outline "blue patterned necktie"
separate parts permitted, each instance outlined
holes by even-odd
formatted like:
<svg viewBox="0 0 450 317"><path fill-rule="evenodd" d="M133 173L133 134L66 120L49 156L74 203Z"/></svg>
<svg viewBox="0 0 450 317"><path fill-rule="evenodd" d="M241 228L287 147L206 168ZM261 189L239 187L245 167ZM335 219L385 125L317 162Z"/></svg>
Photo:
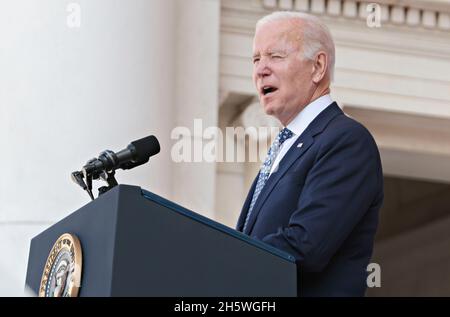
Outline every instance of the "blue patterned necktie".
<svg viewBox="0 0 450 317"><path fill-rule="evenodd" d="M266 158L260 170L258 179L251 202L245 221L243 232L245 232L254 206L260 194L270 175L271 170L274 162L280 150L281 146L285 141L293 136L293 132L286 128L283 128L280 132L275 140L271 146L269 150Z"/></svg>

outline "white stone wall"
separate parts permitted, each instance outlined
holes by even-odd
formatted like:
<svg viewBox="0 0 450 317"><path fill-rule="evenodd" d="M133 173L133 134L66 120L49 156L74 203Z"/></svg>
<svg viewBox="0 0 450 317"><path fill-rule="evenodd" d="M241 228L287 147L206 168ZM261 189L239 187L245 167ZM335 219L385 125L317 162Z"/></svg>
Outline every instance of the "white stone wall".
<svg viewBox="0 0 450 317"><path fill-rule="evenodd" d="M139 185L161 195L172 198L172 164L170 158L170 131L175 125L173 84L175 80L175 2L171 0L135 0L131 1L89 0L70 1L52 0L9 0L0 2L0 164L1 168L0 191L0 295L18 295L23 291L30 239L43 230L89 201L87 194L71 182L69 174L104 149L120 150L133 140L152 134L158 137L163 151L148 164L126 173L117 172L119 182ZM66 5L72 1L81 6L81 28L69 28L66 23L67 16Z"/></svg>
<svg viewBox="0 0 450 317"><path fill-rule="evenodd" d="M171 148L175 141L171 139L171 131L178 126L192 127L195 118L203 119L204 127L217 125L220 0L84 0L72 1L50 0L7 0L0 3L0 139L2 175L0 181L0 295L18 295L23 294L30 239L43 230L89 202L88 195L70 181L70 174L104 149L120 150L133 140L152 134L161 142L161 153L151 159L150 163L127 172L118 171L116 175L119 183L138 185L212 218L215 218L215 163L175 164L171 157ZM69 3L76 3L80 9L80 28L70 28L66 19L74 13L67 11Z"/></svg>
<svg viewBox="0 0 450 317"><path fill-rule="evenodd" d="M193 132L194 119L201 119L203 128L214 127L218 125L219 61L220 13L220 0L177 0L176 17L176 49L174 62L178 66L174 83L176 112L173 120L177 126L186 127ZM186 207L212 218L216 215L215 208L216 192L215 187L216 163L203 162L183 162L175 164L173 172L173 196L176 201ZM198 141L205 143L209 141L202 134L191 135L191 142Z"/></svg>

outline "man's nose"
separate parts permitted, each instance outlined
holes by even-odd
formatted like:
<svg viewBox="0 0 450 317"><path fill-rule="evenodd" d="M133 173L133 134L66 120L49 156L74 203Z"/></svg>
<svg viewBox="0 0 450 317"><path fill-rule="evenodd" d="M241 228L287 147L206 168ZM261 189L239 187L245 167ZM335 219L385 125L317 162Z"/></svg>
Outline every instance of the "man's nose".
<svg viewBox="0 0 450 317"><path fill-rule="evenodd" d="M263 77L267 76L271 74L271 71L270 66L265 60L261 59L255 67L255 72L257 77Z"/></svg>

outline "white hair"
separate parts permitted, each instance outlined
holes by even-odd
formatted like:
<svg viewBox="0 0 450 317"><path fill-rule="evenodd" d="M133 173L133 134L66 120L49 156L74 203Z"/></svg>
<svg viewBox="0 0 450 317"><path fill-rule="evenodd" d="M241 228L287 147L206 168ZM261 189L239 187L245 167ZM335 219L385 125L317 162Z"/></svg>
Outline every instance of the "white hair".
<svg viewBox="0 0 450 317"><path fill-rule="evenodd" d="M335 47L333 39L327 26L318 18L316 16L301 12L285 11L277 11L265 16L258 21L256 25L256 29L266 23L274 21L296 19L303 22L301 29L304 40L301 44L303 57L307 59L314 60L316 54L322 49L327 54L328 60L328 68L327 70L332 81L334 76L335 56Z"/></svg>

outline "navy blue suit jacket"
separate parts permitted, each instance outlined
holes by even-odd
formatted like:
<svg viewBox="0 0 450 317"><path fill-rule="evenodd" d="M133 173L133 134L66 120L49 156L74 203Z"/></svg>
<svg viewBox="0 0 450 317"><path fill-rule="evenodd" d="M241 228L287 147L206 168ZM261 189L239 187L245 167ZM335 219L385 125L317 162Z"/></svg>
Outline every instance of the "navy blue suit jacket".
<svg viewBox="0 0 450 317"><path fill-rule="evenodd" d="M277 171L272 173L259 196L253 210L245 233L291 254L295 257L298 269L298 296L364 296L366 289L367 268L372 254L374 238L378 223L378 215L383 199L383 177L379 153L374 139L365 127L345 115L335 102L318 115L291 147L281 161ZM236 229L242 231L244 223L256 183L256 178L244 204Z"/></svg>

